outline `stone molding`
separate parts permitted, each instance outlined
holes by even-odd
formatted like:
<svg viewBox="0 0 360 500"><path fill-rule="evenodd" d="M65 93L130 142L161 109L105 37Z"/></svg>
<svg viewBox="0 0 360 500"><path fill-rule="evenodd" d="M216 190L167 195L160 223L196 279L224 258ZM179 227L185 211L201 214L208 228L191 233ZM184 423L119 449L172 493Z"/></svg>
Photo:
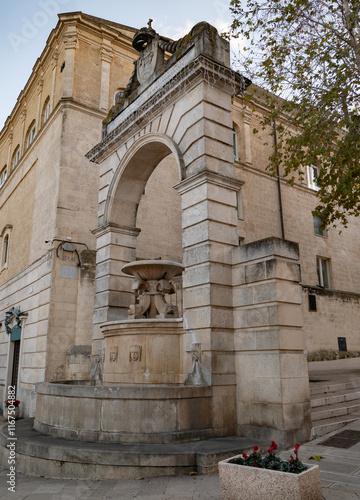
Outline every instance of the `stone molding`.
<svg viewBox="0 0 360 500"><path fill-rule="evenodd" d="M245 124L250 125L250 121L253 115L251 111L245 108L243 108L243 120Z"/></svg>
<svg viewBox="0 0 360 500"><path fill-rule="evenodd" d="M108 63L111 63L112 60L114 55L112 50L106 47L102 47L100 51L101 56L101 60Z"/></svg>
<svg viewBox="0 0 360 500"><path fill-rule="evenodd" d="M99 237L109 233L115 233L128 235L137 237L141 230L141 229L135 227L125 226L117 225L119 224L109 222L99 227L92 231L92 235L93 234L97 237Z"/></svg>
<svg viewBox="0 0 360 500"><path fill-rule="evenodd" d="M234 178L227 177L212 171L204 170L182 181L173 187L180 193L178 194L183 194L206 183L211 184L235 191L237 192L245 182Z"/></svg>
<svg viewBox="0 0 360 500"><path fill-rule="evenodd" d="M37 90L38 94L41 94L43 89L44 81L43 76L41 76L38 82L37 86Z"/></svg>
<svg viewBox="0 0 360 500"><path fill-rule="evenodd" d="M77 44L77 40L78 38L76 33L66 33L63 38L65 50L74 49L76 49Z"/></svg>
<svg viewBox="0 0 360 500"><path fill-rule="evenodd" d="M25 101L23 109L20 116L21 122L24 123L26 118L27 112L26 106L26 102Z"/></svg>
<svg viewBox="0 0 360 500"><path fill-rule="evenodd" d="M58 60L59 55L57 47L54 51L50 61L52 69L56 68Z"/></svg>
<svg viewBox="0 0 360 500"><path fill-rule="evenodd" d="M276 257L298 261L299 259L299 244L288 240L283 240L280 238L272 237L253 242L237 247L233 255L233 264L239 264L261 260L275 256Z"/></svg>

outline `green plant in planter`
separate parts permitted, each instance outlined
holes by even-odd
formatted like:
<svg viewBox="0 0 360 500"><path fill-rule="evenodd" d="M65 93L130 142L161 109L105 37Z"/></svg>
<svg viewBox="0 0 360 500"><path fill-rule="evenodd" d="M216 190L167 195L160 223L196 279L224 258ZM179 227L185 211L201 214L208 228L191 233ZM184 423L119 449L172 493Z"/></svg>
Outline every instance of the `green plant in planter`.
<svg viewBox="0 0 360 500"><path fill-rule="evenodd" d="M275 455L278 445L272 440L271 445L266 454L263 458L258 446L254 446L252 453L249 456L245 453L238 457L229 460L228 462L236 464L250 467L268 469L290 473L299 474L307 470L307 466L300 461L298 457L299 446L297 443L294 450L295 458L291 455L289 461L284 461Z"/></svg>

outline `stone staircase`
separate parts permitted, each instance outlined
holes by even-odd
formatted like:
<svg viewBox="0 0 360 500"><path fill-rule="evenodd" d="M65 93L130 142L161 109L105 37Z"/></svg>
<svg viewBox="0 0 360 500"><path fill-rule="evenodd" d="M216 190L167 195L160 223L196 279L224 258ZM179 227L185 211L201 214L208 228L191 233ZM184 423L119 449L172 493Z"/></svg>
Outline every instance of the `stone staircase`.
<svg viewBox="0 0 360 500"><path fill-rule="evenodd" d="M338 429L360 418L360 380L345 381L338 383L327 381L315 381L310 381L311 413L313 428L313 436L318 437L322 436Z"/></svg>

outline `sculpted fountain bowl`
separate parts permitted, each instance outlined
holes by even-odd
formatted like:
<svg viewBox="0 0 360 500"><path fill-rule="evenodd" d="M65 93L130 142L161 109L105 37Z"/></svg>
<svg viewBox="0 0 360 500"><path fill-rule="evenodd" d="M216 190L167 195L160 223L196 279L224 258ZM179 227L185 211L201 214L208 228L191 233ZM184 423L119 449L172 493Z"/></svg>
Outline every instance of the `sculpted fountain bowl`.
<svg viewBox="0 0 360 500"><path fill-rule="evenodd" d="M133 276L138 279L146 281L151 280L170 280L175 277L181 275L184 268L181 264L176 262L163 260L142 260L131 262L123 266L122 271L126 274Z"/></svg>
<svg viewBox="0 0 360 500"><path fill-rule="evenodd" d="M122 267L122 271L126 274L132 275L135 279L132 289L135 295L135 303L129 307L128 314L128 319L161 318L178 318L178 310L177 306L171 304L166 301L165 296L175 293L176 289L170 280L181 274L184 268L180 263L170 261L156 260L142 260L128 263Z"/></svg>

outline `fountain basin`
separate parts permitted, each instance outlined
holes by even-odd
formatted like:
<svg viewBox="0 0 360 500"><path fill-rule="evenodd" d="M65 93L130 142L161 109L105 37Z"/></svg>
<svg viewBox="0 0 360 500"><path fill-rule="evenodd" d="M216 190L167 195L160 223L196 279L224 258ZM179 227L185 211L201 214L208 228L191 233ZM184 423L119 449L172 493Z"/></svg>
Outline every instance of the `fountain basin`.
<svg viewBox="0 0 360 500"><path fill-rule="evenodd" d="M182 359L180 353L184 351L183 342L184 333L182 319L141 319L116 321L105 323L100 327L104 338L103 365L103 382L108 385L133 384L178 384L184 382L184 375L182 371Z"/></svg>
<svg viewBox="0 0 360 500"><path fill-rule="evenodd" d="M185 268L179 263L171 261L161 260L141 260L128 263L121 268L123 273L133 276L138 279L146 281L151 280L170 280L175 277L180 275Z"/></svg>
<svg viewBox="0 0 360 500"><path fill-rule="evenodd" d="M113 443L170 443L194 441L212 436L210 410L211 387L189 387L178 385L162 385L144 386L140 385L100 386L72 385L70 380L63 384L59 383L42 382L36 385L37 400L34 427L38 432L55 437L83 441L95 441Z"/></svg>

